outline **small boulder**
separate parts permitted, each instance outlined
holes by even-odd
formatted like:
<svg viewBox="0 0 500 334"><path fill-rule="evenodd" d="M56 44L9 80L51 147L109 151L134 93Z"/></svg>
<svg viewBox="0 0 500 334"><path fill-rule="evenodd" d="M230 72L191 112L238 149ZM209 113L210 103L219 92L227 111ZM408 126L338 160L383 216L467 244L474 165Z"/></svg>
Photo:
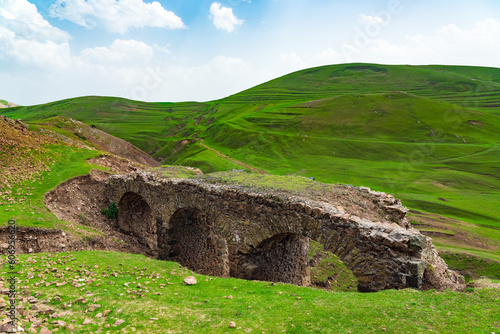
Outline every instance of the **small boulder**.
<svg viewBox="0 0 500 334"><path fill-rule="evenodd" d="M121 319L119 319L115 321L114 326L117 326L123 324L125 321Z"/></svg>
<svg viewBox="0 0 500 334"><path fill-rule="evenodd" d="M189 276L185 278L184 277L183 284L188 285L196 285L197 283L197 281L195 277L193 276Z"/></svg>

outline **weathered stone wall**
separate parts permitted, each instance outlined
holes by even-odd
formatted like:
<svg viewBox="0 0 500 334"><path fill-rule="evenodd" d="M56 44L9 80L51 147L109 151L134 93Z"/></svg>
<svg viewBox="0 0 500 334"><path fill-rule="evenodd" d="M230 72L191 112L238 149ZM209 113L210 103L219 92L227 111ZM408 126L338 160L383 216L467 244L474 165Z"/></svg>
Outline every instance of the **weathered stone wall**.
<svg viewBox="0 0 500 334"><path fill-rule="evenodd" d="M252 276L261 273L260 279L272 276L267 268L276 266L275 277L280 277L280 272L286 273L279 280L291 283L303 276L301 262L298 258L294 261L281 261L280 258L292 258L283 251L287 250L300 258L300 247L292 246L301 239L275 239L284 235L310 238L324 245L326 250L332 250L359 280L358 290L363 291L375 291L383 289L412 287L421 288L424 283L426 269L436 262L435 251L430 240L408 225L405 217L406 209L392 197L360 189L394 213L393 219L397 224L391 221L373 222L349 215L324 202L316 202L296 197L266 196L224 186L211 185L199 180L175 180L159 179L148 173L140 172L123 176L113 176L108 179L105 192L108 199L118 203L126 193L133 193L143 198L150 208L153 216L158 223L158 246L161 257L175 260L182 259L184 265L209 274L224 276L229 270L235 276L250 272ZM186 222L179 224L175 214L180 209L190 209L203 214L203 219L192 217L202 225L209 221L209 229L195 234L177 233L176 227L192 224ZM193 249L198 243L203 250L193 257L172 253L172 246L185 244L180 249ZM441 266L439 270L447 275L438 276L456 285L460 277ZM254 265L262 268L253 272L248 269L248 254L260 254L261 258ZM271 254L271 249L263 247L270 240L279 250L273 251L278 260L264 260L263 254ZM200 267L200 257L227 267L208 268ZM207 234L213 236L208 245L195 240ZM277 240L290 246L278 248ZM228 250L228 262L224 257L225 246ZM170 240L175 240L176 244L168 245ZM218 241L223 238L225 245Z"/></svg>
<svg viewBox="0 0 500 334"><path fill-rule="evenodd" d="M184 208L176 211L169 222L167 232L165 236L166 244L163 249L161 255L161 259L174 260L185 266L190 267L200 273L224 277L229 277L229 270L227 245L223 237L215 233L214 227L208 220L205 214L197 209Z"/></svg>
<svg viewBox="0 0 500 334"><path fill-rule="evenodd" d="M310 269L308 264L309 238L293 234L286 234L276 236L270 239L266 240L249 254L234 254L229 258L233 268L231 275L233 277L252 280L261 280L277 282L284 282L306 286L310 284Z"/></svg>
<svg viewBox="0 0 500 334"><path fill-rule="evenodd" d="M157 225L151 209L143 197L133 192L129 192L124 194L118 203L118 227L122 232L136 236L141 244L147 245L156 254L158 249L157 234Z"/></svg>

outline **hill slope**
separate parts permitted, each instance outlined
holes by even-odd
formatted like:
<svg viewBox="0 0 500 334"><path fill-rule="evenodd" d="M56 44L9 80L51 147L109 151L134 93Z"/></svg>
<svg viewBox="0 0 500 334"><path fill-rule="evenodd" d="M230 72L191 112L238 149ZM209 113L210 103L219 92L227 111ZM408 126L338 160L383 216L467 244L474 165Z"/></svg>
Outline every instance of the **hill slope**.
<svg viewBox="0 0 500 334"><path fill-rule="evenodd" d="M456 250L467 246L469 252L480 255L500 254L500 211L500 77L500 69L456 66L402 66L367 64L347 64L320 67L296 72L217 101L173 103L147 103L107 97L85 97L65 100L37 106L5 109L7 115L36 123L55 116L72 117L130 142L164 163L188 165L201 168L205 172L241 168L241 163L272 174L294 174L317 177L318 181L368 186L374 189L393 193L414 211L414 220L432 233L437 231L436 243L444 249ZM452 218L442 220L436 214Z"/></svg>
<svg viewBox="0 0 500 334"><path fill-rule="evenodd" d="M348 94L382 93L390 91L402 91L424 97L442 100L455 104L472 106L486 110L499 107L500 91L500 69L496 68L460 66L444 66L440 65L426 66L394 65L385 65L356 63L352 64L322 66L298 71L270 81L224 99L228 101L242 101L246 102L261 101L302 100L318 99L328 96L336 96Z"/></svg>
<svg viewBox="0 0 500 334"><path fill-rule="evenodd" d="M0 99L0 109L3 108L19 107L18 106L18 105L14 103L4 100Z"/></svg>
<svg viewBox="0 0 500 334"><path fill-rule="evenodd" d="M95 158L110 154L104 150L105 146L92 143L95 138L105 139L113 152L120 154L121 150L126 150L131 160L115 157L123 165L123 169L133 169L142 165L134 164L133 160L156 163L152 158L130 144L106 134L99 134L92 138L88 134L96 134L91 127L70 119L58 118L58 122L54 126L50 122L28 126L27 124L0 115L0 208L0 214L1 226L6 225L8 220L15 218L19 226L54 228L59 228L77 235L87 234L96 235L94 231L85 226L71 226L59 220L46 208L44 195L48 191L72 177L89 173L91 169L109 169L101 164L99 160Z"/></svg>

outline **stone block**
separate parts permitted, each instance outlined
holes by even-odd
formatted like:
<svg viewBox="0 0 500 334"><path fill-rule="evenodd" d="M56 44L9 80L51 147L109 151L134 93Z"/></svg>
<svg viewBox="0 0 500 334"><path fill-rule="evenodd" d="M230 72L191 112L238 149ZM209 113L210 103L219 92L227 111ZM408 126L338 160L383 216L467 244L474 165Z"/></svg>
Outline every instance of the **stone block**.
<svg viewBox="0 0 500 334"><path fill-rule="evenodd" d="M426 266L425 265L422 261L409 261L407 265L408 270L412 275L417 276L422 276L424 272Z"/></svg>

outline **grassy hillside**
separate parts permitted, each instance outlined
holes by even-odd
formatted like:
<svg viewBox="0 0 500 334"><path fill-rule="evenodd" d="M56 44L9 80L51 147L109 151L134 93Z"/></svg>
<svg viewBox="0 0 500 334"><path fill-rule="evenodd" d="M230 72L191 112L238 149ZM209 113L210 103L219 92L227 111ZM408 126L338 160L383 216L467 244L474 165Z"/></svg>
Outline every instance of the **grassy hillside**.
<svg viewBox="0 0 500 334"><path fill-rule="evenodd" d="M107 97L83 97L34 106L7 109L4 113L14 118L21 118L34 124L58 115L74 118L129 141L166 164L183 164L201 168L205 172L251 167L273 174L312 176L322 182L362 185L395 194L411 209L414 223L432 233L438 245L444 249L500 258L500 69L492 68L449 66L404 66L365 64L346 64L320 67L296 72L217 101L174 103L147 103Z"/></svg>
<svg viewBox="0 0 500 334"><path fill-rule="evenodd" d="M194 274L176 263L149 259L143 256L112 252L83 251L53 254L20 255L18 264L14 269L20 293L15 302L21 313L18 324L30 329L36 321L42 327L62 333L93 333L101 331L111 333L226 333L234 331L252 333L363 333L368 332L385 333L418 333L432 331L443 333L490 333L500 331L499 288L469 288L467 293L426 291L422 292L411 289L382 291L377 293L330 292L285 284L209 277L195 274L198 284L190 286L182 284L184 277ZM6 259L0 259L0 275L11 277ZM0 304L8 304L6 297L1 295ZM235 328L230 328L230 322L235 322ZM37 310L31 308L36 304Z"/></svg>
<svg viewBox="0 0 500 334"><path fill-rule="evenodd" d="M500 69L496 68L456 66L422 66L363 64L351 64L317 67L296 72L265 83L229 97L225 100L246 102L261 101L308 100L323 98L327 96L335 96L351 94L382 93L390 91L402 91L424 97L442 100L455 104L466 105L486 110L499 107Z"/></svg>
<svg viewBox="0 0 500 334"><path fill-rule="evenodd" d="M66 138L66 142L54 138L36 131L30 131L18 124L14 126L5 119L0 117L0 227L6 226L9 219L17 219L18 226L30 226L50 228L60 228L76 235L95 235L95 232L83 226L72 227L58 220L56 216L47 209L44 203L44 194L59 184L72 177L89 173L91 168L102 169L102 167L88 164L86 160L103 153L86 146L84 141L75 136L74 138L64 137L61 133L61 138Z"/></svg>

